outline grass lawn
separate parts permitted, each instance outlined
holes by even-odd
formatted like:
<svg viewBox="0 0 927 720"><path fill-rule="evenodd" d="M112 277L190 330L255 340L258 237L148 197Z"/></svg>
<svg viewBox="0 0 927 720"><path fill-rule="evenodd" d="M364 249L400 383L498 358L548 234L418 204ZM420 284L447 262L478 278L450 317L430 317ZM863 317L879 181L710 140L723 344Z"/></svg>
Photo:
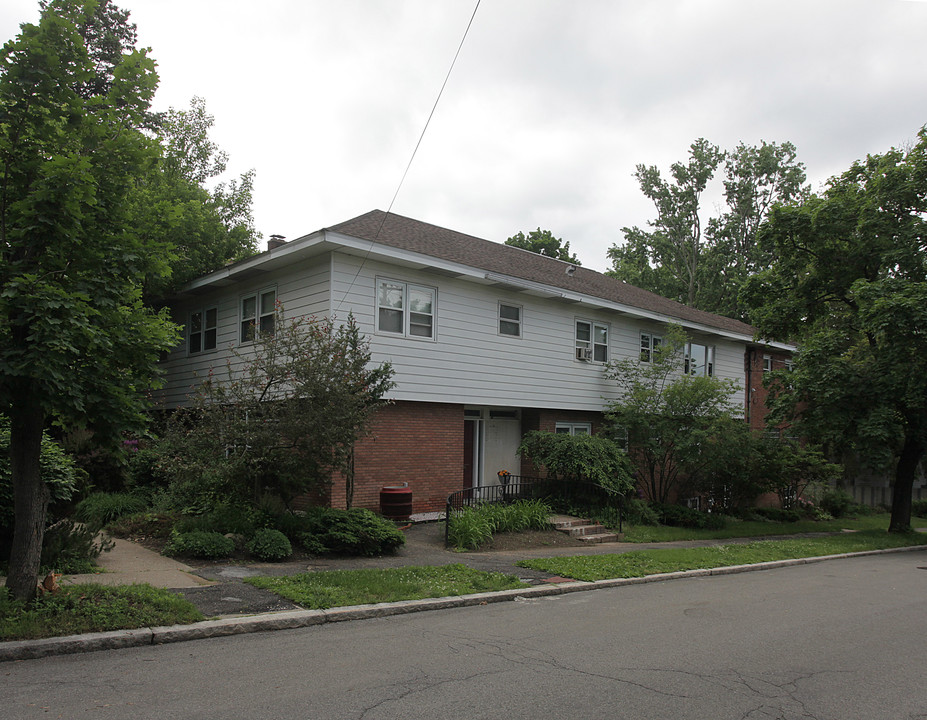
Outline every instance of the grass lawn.
<svg viewBox="0 0 927 720"><path fill-rule="evenodd" d="M625 541L638 543L667 542L683 540L696 540L753 537L763 537L777 535L788 535L819 532L838 532L845 529L858 530L888 530L890 515L886 513L874 515L825 521L806 520L789 523L763 522L729 520L726 528L718 530L697 529L663 526L624 526ZM912 517L912 527L927 527L927 519Z"/></svg>
<svg viewBox="0 0 927 720"><path fill-rule="evenodd" d="M721 545L697 548L669 548L634 551L620 554L544 558L520 561L517 565L579 580L590 581L614 578L640 577L661 573L697 569L704 569L762 562L927 544L927 534L915 533L905 535L889 534L883 530L867 530L859 532L819 537L759 541L743 544Z"/></svg>
<svg viewBox="0 0 927 720"><path fill-rule="evenodd" d="M249 577L244 581L256 587L270 590L306 608L317 609L364 604L452 596L529 587L514 576L475 570L460 564L451 565L341 571L326 571L279 577Z"/></svg>
<svg viewBox="0 0 927 720"><path fill-rule="evenodd" d="M0 641L32 639L153 626L194 623L205 618L190 602L172 592L144 585L106 586L95 584L62 586L60 591L37 599L34 604L27 606L10 598L6 588L0 588Z"/></svg>

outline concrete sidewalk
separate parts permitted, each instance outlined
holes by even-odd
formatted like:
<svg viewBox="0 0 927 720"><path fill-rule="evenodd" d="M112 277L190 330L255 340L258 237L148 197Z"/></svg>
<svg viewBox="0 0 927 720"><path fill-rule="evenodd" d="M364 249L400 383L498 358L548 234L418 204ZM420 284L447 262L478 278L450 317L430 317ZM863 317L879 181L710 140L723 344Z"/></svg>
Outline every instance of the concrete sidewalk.
<svg viewBox="0 0 927 720"><path fill-rule="evenodd" d="M161 555L133 542L117 538L112 550L102 553L97 560L97 565L104 571L100 573L69 575L62 578L61 584L74 584L95 583L105 585L122 585L140 583L146 583L156 587L171 589L195 588L213 584L212 582L194 574L194 569L187 565Z"/></svg>

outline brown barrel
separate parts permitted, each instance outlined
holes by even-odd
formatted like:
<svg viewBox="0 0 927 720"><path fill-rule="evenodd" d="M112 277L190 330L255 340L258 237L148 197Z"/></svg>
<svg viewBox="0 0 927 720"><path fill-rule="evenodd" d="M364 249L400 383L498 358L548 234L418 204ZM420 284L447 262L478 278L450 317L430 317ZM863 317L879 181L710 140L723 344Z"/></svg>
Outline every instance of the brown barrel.
<svg viewBox="0 0 927 720"><path fill-rule="evenodd" d="M386 518L396 520L407 520L412 512L412 506L413 500L412 489L407 486L387 486L381 488L380 495L380 504L381 514Z"/></svg>

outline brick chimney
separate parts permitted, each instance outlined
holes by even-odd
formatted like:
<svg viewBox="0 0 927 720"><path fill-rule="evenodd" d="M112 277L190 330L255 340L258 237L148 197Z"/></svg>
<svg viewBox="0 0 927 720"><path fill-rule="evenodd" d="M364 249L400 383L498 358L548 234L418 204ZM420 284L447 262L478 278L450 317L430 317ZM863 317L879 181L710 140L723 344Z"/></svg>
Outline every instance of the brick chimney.
<svg viewBox="0 0 927 720"><path fill-rule="evenodd" d="M276 234L272 234L269 239L267 245L268 250L272 250L276 248L281 246L286 243L285 237L281 235Z"/></svg>

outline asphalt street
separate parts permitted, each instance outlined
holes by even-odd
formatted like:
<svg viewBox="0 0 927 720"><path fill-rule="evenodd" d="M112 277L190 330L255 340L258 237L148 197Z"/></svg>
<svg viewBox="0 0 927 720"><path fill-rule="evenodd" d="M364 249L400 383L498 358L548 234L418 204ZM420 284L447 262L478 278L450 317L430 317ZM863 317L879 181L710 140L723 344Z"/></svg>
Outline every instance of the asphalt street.
<svg viewBox="0 0 927 720"><path fill-rule="evenodd" d="M4 718L287 718L375 720L381 718L616 718L792 720L922 720L927 718L927 551L846 559L736 575L692 578L529 600L175 644L5 663L0 667L0 704Z"/></svg>

